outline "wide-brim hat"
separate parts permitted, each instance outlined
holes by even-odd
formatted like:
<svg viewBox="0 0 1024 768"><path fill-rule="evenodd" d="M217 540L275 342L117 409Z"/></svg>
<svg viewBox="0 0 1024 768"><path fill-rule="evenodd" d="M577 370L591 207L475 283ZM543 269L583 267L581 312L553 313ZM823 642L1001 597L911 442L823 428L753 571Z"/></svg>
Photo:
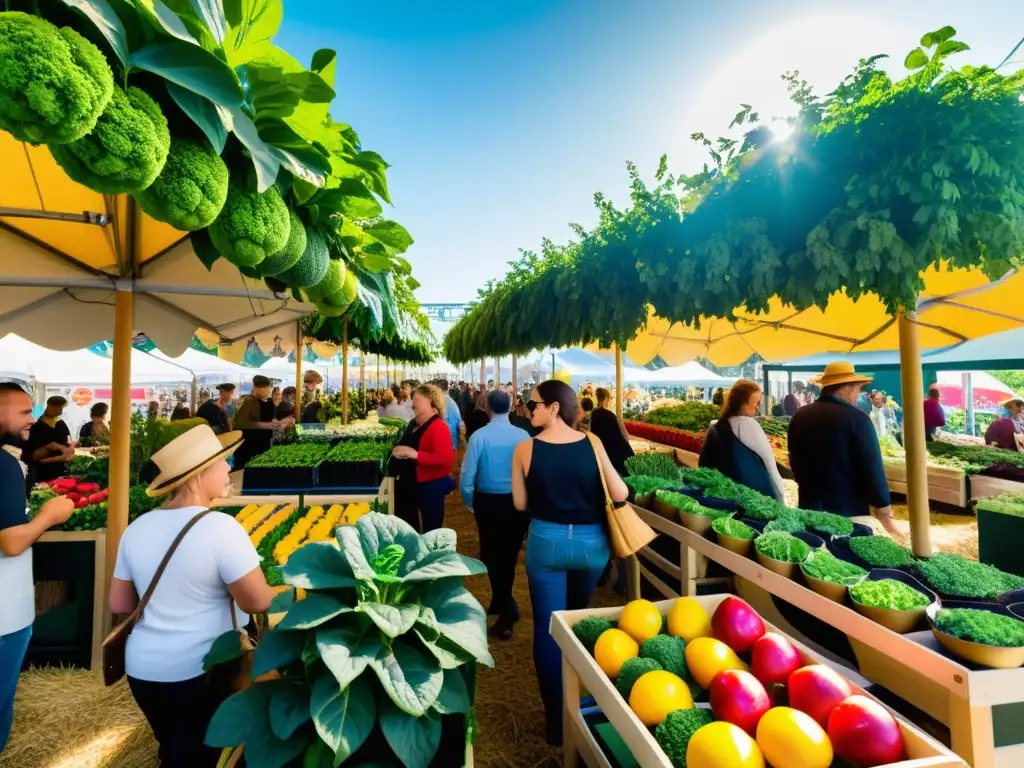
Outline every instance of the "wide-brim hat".
<svg viewBox="0 0 1024 768"><path fill-rule="evenodd" d="M848 384L866 384L872 381L873 377L857 374L853 365L846 361L837 361L828 364L821 375L810 379L811 382L816 384L823 388Z"/></svg>
<svg viewBox="0 0 1024 768"><path fill-rule="evenodd" d="M226 458L235 452L243 441L242 431L235 431L217 435L208 425L202 424L184 432L154 454L151 459L160 472L147 488L147 496L156 497L165 495L217 462Z"/></svg>
<svg viewBox="0 0 1024 768"><path fill-rule="evenodd" d="M1024 398L1014 396L1000 403L1000 407L1008 409L1011 404L1015 403L1019 403L1024 406Z"/></svg>

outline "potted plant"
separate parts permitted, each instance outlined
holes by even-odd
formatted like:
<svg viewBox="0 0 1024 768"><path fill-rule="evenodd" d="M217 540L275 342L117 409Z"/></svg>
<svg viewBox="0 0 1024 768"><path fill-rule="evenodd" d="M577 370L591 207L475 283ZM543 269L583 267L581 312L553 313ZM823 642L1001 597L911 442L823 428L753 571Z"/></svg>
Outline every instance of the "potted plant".
<svg viewBox="0 0 1024 768"><path fill-rule="evenodd" d="M754 539L759 534L755 529L732 516L713 519L711 527L717 536L719 544L725 548L740 555L747 556L751 551Z"/></svg>
<svg viewBox="0 0 1024 768"><path fill-rule="evenodd" d="M355 526L338 527L335 540L305 544L292 553L282 571L285 583L306 593L296 602L294 589L277 596L274 612L287 611L280 623L262 637L253 657L252 679L275 672L275 679L260 681L227 699L215 713L206 737L209 745L234 749L243 745L249 768L281 768L285 766L358 766L371 762L417 768L463 766L467 732L472 722L474 664L494 665L487 646L485 610L462 584L463 577L486 572L482 563L455 552L455 533L444 528L421 535L397 517L372 513L361 516ZM228 651L207 663L226 661L237 654L234 643L219 644Z"/></svg>
<svg viewBox="0 0 1024 768"><path fill-rule="evenodd" d="M857 611L894 632L902 634L915 630L924 620L926 608L937 601L936 595L907 573L893 569L874 569L861 582L849 587L849 595Z"/></svg>
<svg viewBox="0 0 1024 768"><path fill-rule="evenodd" d="M986 667L1003 669L1016 668L1024 665L1024 623L1014 611L998 604L966 601L943 601L929 607L927 614L933 634L946 649L955 656Z"/></svg>
<svg viewBox="0 0 1024 768"><path fill-rule="evenodd" d="M848 587L858 583L868 574L866 570L854 564L839 559L826 549L820 549L813 552L800 567L805 579L812 590L836 602L843 602L846 596Z"/></svg>
<svg viewBox="0 0 1024 768"><path fill-rule="evenodd" d="M792 578L798 565L806 560L811 551L811 547L805 542L788 532L778 531L760 535L755 541L756 558L763 567L788 578Z"/></svg>

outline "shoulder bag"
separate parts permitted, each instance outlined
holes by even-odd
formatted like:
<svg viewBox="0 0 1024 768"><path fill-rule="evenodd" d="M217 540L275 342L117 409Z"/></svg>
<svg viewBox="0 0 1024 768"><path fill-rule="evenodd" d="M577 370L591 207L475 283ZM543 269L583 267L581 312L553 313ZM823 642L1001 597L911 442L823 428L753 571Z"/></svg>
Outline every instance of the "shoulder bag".
<svg viewBox="0 0 1024 768"><path fill-rule="evenodd" d="M171 544L159 565L150 584L137 605L127 619L111 631L102 644L102 660L104 681L107 686L115 684L125 675L125 656L127 639L138 622L172 556L186 535L198 521L212 511L208 509L197 514L182 528ZM234 612L232 605L232 617Z"/></svg>
<svg viewBox="0 0 1024 768"><path fill-rule="evenodd" d="M597 442L598 438L590 433L586 433L595 454L605 498L605 506L609 529L609 537L612 551L616 558L630 557L647 545L657 536L656 532L641 519L629 503L618 507L611 499L606 479L602 452Z"/></svg>

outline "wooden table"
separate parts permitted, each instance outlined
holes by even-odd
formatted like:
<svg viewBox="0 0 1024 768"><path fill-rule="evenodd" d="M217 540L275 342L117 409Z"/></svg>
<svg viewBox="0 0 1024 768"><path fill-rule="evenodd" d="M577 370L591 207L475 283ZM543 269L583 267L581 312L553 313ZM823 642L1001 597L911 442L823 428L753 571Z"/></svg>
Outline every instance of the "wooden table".
<svg viewBox="0 0 1024 768"><path fill-rule="evenodd" d="M797 582L763 568L756 561L730 551L680 525L639 507L637 513L654 529L680 542L680 565L675 565L648 548L641 553L669 575L680 578L682 595L695 595L696 583L695 555L700 555L718 563L733 574L737 592L773 620L782 621L770 607L769 595L774 595L846 634L857 658L860 673L871 682L881 685L949 727L952 749L974 768L1021 768L1024 764L1024 668L1005 670L974 669L946 653L929 630L899 636L844 605L829 600ZM667 597L676 593L641 565L640 573Z"/></svg>
<svg viewBox="0 0 1024 768"><path fill-rule="evenodd" d="M612 768L583 718L580 705L582 688L586 689L632 752L640 768L671 768L671 764L649 729L643 725L618 693L613 683L601 670L573 633L570 627L586 616L598 615L612 620L617 619L622 607L555 612L552 616L550 630L562 653L564 711L563 716L564 768L578 768L580 757L589 768ZM903 732L908 759L882 768L964 768L963 761L947 749L896 715L897 720ZM795 640L793 641L807 664L822 663L836 668L835 664ZM714 595L696 598L710 614L726 596ZM858 683L858 677L845 669L836 669L850 681L855 692L869 696ZM664 615L671 608L672 600L655 604ZM766 622L769 631L785 632Z"/></svg>

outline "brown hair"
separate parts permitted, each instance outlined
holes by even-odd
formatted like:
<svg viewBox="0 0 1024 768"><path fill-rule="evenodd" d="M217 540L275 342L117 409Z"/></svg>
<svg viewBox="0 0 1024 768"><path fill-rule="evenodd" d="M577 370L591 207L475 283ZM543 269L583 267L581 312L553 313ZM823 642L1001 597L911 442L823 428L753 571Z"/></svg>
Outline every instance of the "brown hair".
<svg viewBox="0 0 1024 768"><path fill-rule="evenodd" d="M722 407L721 416L721 420L727 420L740 414L740 408L748 402L754 393L761 391L759 385L752 381L740 379L730 389Z"/></svg>
<svg viewBox="0 0 1024 768"><path fill-rule="evenodd" d="M439 387L431 384L425 384L416 387L415 392L426 398L430 401L432 406L439 416L445 417L445 404L446 396Z"/></svg>
<svg viewBox="0 0 1024 768"><path fill-rule="evenodd" d="M579 406L575 391L567 384L558 380L548 380L537 385L535 391L542 401L549 406L557 403L559 407L558 417L571 428L575 428L577 412Z"/></svg>
<svg viewBox="0 0 1024 768"><path fill-rule="evenodd" d="M599 387L596 391L595 394L597 402L599 405L603 402L605 402L611 399L611 393L608 389Z"/></svg>
<svg viewBox="0 0 1024 768"><path fill-rule="evenodd" d="M384 406L390 405L394 400L394 395L390 389L385 389L381 392L380 399L381 405Z"/></svg>

